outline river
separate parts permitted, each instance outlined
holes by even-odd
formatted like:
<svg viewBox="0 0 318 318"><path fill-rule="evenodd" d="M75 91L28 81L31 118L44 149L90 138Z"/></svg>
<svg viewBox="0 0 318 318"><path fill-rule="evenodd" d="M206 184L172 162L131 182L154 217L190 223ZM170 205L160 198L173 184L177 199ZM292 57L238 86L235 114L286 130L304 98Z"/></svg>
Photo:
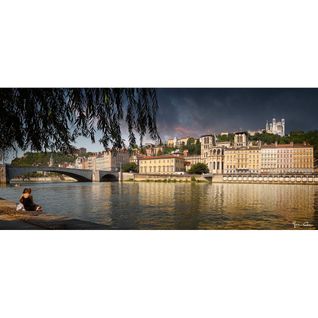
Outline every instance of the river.
<svg viewBox="0 0 318 318"><path fill-rule="evenodd" d="M0 186L0 197L15 201L20 195L24 187L32 187L34 199L37 203L42 205L47 213L58 215L62 215L109 225L115 229L295 229L318 229L318 186L312 185L219 184L173 183L146 182L140 183L115 183L68 183L26 184L21 187Z"/></svg>

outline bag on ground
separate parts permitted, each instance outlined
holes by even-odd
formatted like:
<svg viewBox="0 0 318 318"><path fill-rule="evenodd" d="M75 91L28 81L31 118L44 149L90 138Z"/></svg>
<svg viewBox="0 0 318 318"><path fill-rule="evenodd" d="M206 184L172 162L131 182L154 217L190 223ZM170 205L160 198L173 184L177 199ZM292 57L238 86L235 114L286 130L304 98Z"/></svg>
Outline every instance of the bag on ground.
<svg viewBox="0 0 318 318"><path fill-rule="evenodd" d="M20 204L17 204L16 211L25 211L25 209L22 203L18 203Z"/></svg>

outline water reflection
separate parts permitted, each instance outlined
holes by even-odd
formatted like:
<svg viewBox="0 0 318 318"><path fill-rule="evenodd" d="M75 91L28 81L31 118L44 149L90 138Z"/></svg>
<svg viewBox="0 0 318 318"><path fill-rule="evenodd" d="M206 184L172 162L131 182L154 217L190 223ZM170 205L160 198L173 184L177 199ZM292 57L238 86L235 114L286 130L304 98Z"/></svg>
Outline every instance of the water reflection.
<svg viewBox="0 0 318 318"><path fill-rule="evenodd" d="M301 223L308 222L318 229L318 186L308 185L217 184L156 183L86 183L30 185L33 189L35 199L50 213L60 214L111 225L114 229L293 229L293 222ZM16 201L23 188L5 187L0 187L0 196Z"/></svg>

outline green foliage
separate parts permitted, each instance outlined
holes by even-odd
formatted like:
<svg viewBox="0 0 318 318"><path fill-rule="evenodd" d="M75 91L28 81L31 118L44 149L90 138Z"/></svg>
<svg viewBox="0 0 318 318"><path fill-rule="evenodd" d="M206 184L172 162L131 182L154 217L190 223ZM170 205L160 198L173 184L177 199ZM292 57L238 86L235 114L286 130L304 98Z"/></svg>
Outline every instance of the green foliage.
<svg viewBox="0 0 318 318"><path fill-rule="evenodd" d="M136 163L132 162L131 163L127 163L122 166L123 173L124 172L138 172L138 167Z"/></svg>
<svg viewBox="0 0 318 318"><path fill-rule="evenodd" d="M22 166L20 167L27 166L25 167L34 166L48 166L50 161L51 155L52 155L55 167L56 166L65 163L74 163L76 156L71 154L65 154L60 152L58 153L54 153L46 152L48 153L40 152L36 152L34 153L30 152L26 152L22 158L16 158L10 163L14 166Z"/></svg>
<svg viewBox="0 0 318 318"><path fill-rule="evenodd" d="M254 141L261 141L263 145L264 144L272 144L276 142L277 141L278 143L281 139L282 138L278 135L266 133L264 133L260 134L258 133L253 136L249 136L249 140Z"/></svg>
<svg viewBox="0 0 318 318"><path fill-rule="evenodd" d="M200 155L201 153L201 144L199 140L195 141L195 139L194 138L190 138L187 143L187 146L186 146L189 152L189 155Z"/></svg>
<svg viewBox="0 0 318 318"><path fill-rule="evenodd" d="M170 154L176 150L176 148L172 148L164 147L163 150L163 154L166 155Z"/></svg>
<svg viewBox="0 0 318 318"><path fill-rule="evenodd" d="M83 157L87 158L94 155L93 154L92 152L87 152L79 155L81 156L79 157Z"/></svg>
<svg viewBox="0 0 318 318"><path fill-rule="evenodd" d="M217 140L220 142L233 142L234 140L234 134L230 133L227 135L217 135Z"/></svg>
<svg viewBox="0 0 318 318"><path fill-rule="evenodd" d="M191 182L196 182L196 179L193 175L191 178Z"/></svg>
<svg viewBox="0 0 318 318"><path fill-rule="evenodd" d="M208 166L206 164L202 163L197 163L193 165L192 166L188 172L191 174L197 174L208 173L209 171Z"/></svg>
<svg viewBox="0 0 318 318"><path fill-rule="evenodd" d="M163 155L163 152L159 149L157 153L157 156L159 156Z"/></svg>
<svg viewBox="0 0 318 318"><path fill-rule="evenodd" d="M115 148L120 148L124 145L121 133L121 125L124 120L127 124L130 145L136 144L135 131L142 139L147 133L153 139L160 140L156 125L156 117L158 106L155 89L147 88L0 88L0 150L18 149L42 151L46 150L68 152L74 149L73 144L78 136L89 137L93 143L97 131L102 132L100 142L106 149L111 145Z"/></svg>
<svg viewBox="0 0 318 318"><path fill-rule="evenodd" d="M184 145L180 147L180 151L183 152L184 150L188 150L188 154L191 155L200 155L201 153L201 144L199 140L196 141L194 138L189 138L186 145Z"/></svg>

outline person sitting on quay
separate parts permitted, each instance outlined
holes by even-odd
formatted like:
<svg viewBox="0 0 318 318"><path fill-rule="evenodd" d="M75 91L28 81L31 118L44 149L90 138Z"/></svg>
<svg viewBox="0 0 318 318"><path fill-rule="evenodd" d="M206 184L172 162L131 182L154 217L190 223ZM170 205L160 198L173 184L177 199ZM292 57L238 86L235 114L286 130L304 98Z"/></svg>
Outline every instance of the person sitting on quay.
<svg viewBox="0 0 318 318"><path fill-rule="evenodd" d="M25 211L29 211L34 212L41 213L43 210L41 206L34 203L33 198L32 194L31 196L32 189L30 188L25 188L23 191L23 193L20 198L19 201L22 205L23 204Z"/></svg>

